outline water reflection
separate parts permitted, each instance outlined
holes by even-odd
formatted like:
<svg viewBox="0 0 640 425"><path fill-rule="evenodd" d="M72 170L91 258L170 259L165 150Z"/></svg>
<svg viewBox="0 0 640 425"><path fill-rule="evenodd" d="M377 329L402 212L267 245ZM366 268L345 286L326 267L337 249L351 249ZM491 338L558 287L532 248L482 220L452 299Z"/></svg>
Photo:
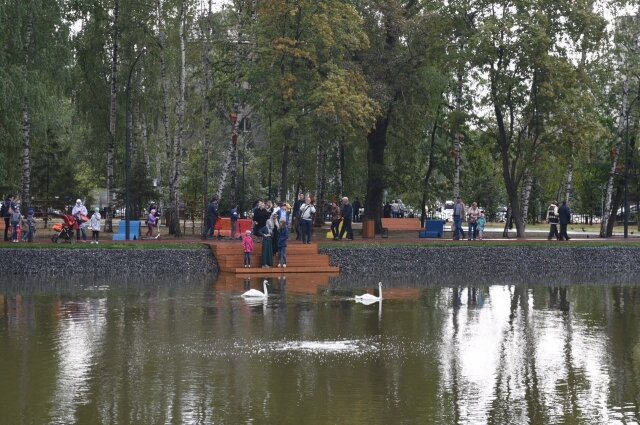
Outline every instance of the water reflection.
<svg viewBox="0 0 640 425"><path fill-rule="evenodd" d="M441 286L431 283L384 281L384 300L370 305L356 304L353 297L376 285L378 281L288 275L268 277L269 299L250 304L239 295L251 288L260 289L263 277L220 276L216 281L154 282L121 285L116 282L92 282L92 286L75 285L67 290L19 291L13 286L0 292L0 404L3 408L1 423L272 423L381 423L633 423L639 420L640 391L639 288L635 286L557 286L525 284Z"/></svg>

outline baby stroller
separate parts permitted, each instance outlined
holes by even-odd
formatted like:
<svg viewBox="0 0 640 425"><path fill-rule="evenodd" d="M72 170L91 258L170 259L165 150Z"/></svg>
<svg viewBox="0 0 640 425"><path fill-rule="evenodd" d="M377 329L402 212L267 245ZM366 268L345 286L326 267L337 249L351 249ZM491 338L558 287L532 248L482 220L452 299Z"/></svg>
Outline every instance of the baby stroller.
<svg viewBox="0 0 640 425"><path fill-rule="evenodd" d="M64 223L52 225L52 229L55 233L51 238L52 242L56 243L65 242L74 242L74 230L73 230L76 220L72 215L63 214L65 215L61 215Z"/></svg>

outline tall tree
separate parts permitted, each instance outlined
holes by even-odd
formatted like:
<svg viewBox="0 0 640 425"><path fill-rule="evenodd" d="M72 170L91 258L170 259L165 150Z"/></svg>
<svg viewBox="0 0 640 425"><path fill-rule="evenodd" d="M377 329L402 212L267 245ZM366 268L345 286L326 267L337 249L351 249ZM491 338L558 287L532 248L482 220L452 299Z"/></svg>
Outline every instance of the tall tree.
<svg viewBox="0 0 640 425"><path fill-rule="evenodd" d="M113 10L111 48L110 92L109 107L109 130L107 148L107 205L105 225L106 225L106 232L113 232L112 214L114 190L115 190L115 156L117 107L117 80L119 53L120 31L119 15L120 13L120 0L114 0L113 5Z"/></svg>

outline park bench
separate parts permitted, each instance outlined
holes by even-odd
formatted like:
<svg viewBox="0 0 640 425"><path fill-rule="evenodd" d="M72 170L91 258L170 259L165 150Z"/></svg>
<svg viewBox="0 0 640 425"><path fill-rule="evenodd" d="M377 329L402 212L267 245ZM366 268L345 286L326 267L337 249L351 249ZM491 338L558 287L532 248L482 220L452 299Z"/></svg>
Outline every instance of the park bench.
<svg viewBox="0 0 640 425"><path fill-rule="evenodd" d="M388 237L388 231L402 231L406 232L411 231L418 231L422 230L421 227L420 220L415 218L382 218L382 238Z"/></svg>
<svg viewBox="0 0 640 425"><path fill-rule="evenodd" d="M231 219L228 217L221 217L217 222L214 229L214 235L217 237L231 237ZM248 219L238 219L236 231L236 238L238 238L247 230L252 230L253 226L252 220Z"/></svg>

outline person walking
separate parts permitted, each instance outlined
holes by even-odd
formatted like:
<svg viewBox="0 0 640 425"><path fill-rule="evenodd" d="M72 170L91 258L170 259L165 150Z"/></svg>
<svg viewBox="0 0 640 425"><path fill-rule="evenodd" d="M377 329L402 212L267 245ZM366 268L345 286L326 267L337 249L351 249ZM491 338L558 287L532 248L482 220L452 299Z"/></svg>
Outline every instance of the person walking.
<svg viewBox="0 0 640 425"><path fill-rule="evenodd" d="M13 199L14 195L10 193L4 201L0 210L0 215L4 220L5 224L4 235L4 241L9 241L10 221L11 215L15 206Z"/></svg>
<svg viewBox="0 0 640 425"><path fill-rule="evenodd" d="M566 240L566 241L570 240L567 233L567 227L571 220L571 211L565 200L564 202L563 200L562 205L559 209L559 220L560 228L559 239L562 240Z"/></svg>
<svg viewBox="0 0 640 425"><path fill-rule="evenodd" d="M464 219L465 210L465 206L461 198L458 196L454 205L453 212L454 228L454 232L453 239L456 240L464 239L464 233L462 229L462 222Z"/></svg>
<svg viewBox="0 0 640 425"><path fill-rule="evenodd" d="M331 225L330 229L333 236L333 240L339 240L339 228L341 217L341 211L336 202L334 201L331 205Z"/></svg>
<svg viewBox="0 0 640 425"><path fill-rule="evenodd" d="M146 235L144 235L148 238L153 238L153 232L154 228L157 228L157 224L158 224L157 220L156 211L155 209L152 209L149 214L147 218L147 225L148 229Z"/></svg>
<svg viewBox="0 0 640 425"><path fill-rule="evenodd" d="M550 240L553 238L560 241L560 235L559 235L557 226L559 222L559 213L556 201L552 201L547 210L547 215L546 219L550 226L550 230L547 239Z"/></svg>
<svg viewBox="0 0 640 425"><path fill-rule="evenodd" d="M342 200L341 216L343 221L342 228L339 238L342 240L346 232L346 240L353 240L352 222L353 214L353 209L349 201L348 197L343 197Z"/></svg>
<svg viewBox="0 0 640 425"><path fill-rule="evenodd" d="M480 215L480 210L477 205L477 202L472 202L472 206L469 209L467 213L468 229L468 240L475 240L477 235L477 221Z"/></svg>
<svg viewBox="0 0 640 425"><path fill-rule="evenodd" d="M302 240L303 244L309 244L311 240L311 232L312 226L313 216L316 212L315 206L312 204L310 196L306 196L305 202L300 208L300 225L302 236Z"/></svg>
<svg viewBox="0 0 640 425"><path fill-rule="evenodd" d="M206 223L204 231L202 235L203 240L209 237L214 238L214 232L215 224L217 220L218 216L218 210L217 197L214 196L209 203L207 207L206 216Z"/></svg>
<svg viewBox="0 0 640 425"><path fill-rule="evenodd" d="M101 216L99 212L99 208L96 207L92 216L90 220L90 225L92 232L92 239L91 244L99 244L99 235L101 228Z"/></svg>

